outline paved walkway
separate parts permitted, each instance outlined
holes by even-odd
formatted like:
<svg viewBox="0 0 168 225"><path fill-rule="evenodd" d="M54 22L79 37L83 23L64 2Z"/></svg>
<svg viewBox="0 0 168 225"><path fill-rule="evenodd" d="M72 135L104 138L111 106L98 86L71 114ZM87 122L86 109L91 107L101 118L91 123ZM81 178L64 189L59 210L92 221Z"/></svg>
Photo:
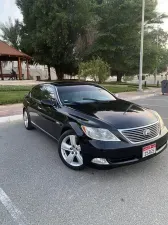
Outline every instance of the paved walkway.
<svg viewBox="0 0 168 225"><path fill-rule="evenodd" d="M146 98L152 95L160 95L161 93L161 89L159 88L150 88L150 89L143 92L126 92L120 93L119 92L118 97L126 100L131 100L135 99Z"/></svg>
<svg viewBox="0 0 168 225"><path fill-rule="evenodd" d="M3 86L8 85L12 86L15 85L26 86L31 85L29 86L36 85L41 83L45 83L42 81L28 80L11 80L13 81L9 80L7 80L1 81L0 79L0 85L5 85Z"/></svg>
<svg viewBox="0 0 168 225"><path fill-rule="evenodd" d="M21 106L24 104L14 104L12 105L7 105L3 106L5 105L0 106L0 117L5 117L9 116L18 115L22 114L23 107Z"/></svg>
<svg viewBox="0 0 168 225"><path fill-rule="evenodd" d="M129 92L119 93L118 96L119 98L127 100L133 100L145 98L156 95L161 95L161 93L160 89L152 89L147 91L140 93L142 92ZM8 117L17 115L21 115L22 113L22 104L14 104L12 105L4 105L0 106L0 117Z"/></svg>

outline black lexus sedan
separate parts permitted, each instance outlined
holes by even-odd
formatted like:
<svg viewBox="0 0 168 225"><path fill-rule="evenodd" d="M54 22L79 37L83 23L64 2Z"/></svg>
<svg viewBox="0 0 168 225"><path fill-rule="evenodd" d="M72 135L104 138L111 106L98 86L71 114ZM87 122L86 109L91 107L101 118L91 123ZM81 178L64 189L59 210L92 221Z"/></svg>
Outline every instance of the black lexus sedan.
<svg viewBox="0 0 168 225"><path fill-rule="evenodd" d="M29 130L35 127L41 130L58 141L58 149L60 157L64 164L70 168L76 170L83 169L86 165L91 163L103 166L116 166L129 164L145 160L155 156L167 148L168 132L164 124L162 119L157 112L118 98L99 85L87 83L61 83L60 82L48 84L41 84L34 87L25 98L23 104L23 115L25 127Z"/></svg>

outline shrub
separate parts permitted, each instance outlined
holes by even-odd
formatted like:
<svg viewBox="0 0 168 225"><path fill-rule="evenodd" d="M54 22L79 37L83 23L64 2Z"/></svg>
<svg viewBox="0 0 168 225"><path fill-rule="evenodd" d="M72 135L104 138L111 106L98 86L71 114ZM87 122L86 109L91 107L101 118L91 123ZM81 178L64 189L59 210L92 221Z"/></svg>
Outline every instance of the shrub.
<svg viewBox="0 0 168 225"><path fill-rule="evenodd" d="M93 79L96 82L102 83L110 76L110 72L108 64L105 62L100 58L94 58L93 60L86 62L84 62L80 63L79 68L79 78L84 77L82 78L86 78L85 79L89 77Z"/></svg>

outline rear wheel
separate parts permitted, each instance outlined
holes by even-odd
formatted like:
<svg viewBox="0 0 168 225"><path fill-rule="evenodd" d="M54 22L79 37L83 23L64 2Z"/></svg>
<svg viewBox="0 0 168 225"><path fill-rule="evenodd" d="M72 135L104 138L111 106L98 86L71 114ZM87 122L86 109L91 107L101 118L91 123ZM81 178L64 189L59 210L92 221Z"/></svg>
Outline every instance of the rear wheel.
<svg viewBox="0 0 168 225"><path fill-rule="evenodd" d="M31 119L29 114L27 110L25 108L23 111L23 116L24 124L26 129L29 130L33 129L33 127L31 123Z"/></svg>
<svg viewBox="0 0 168 225"><path fill-rule="evenodd" d="M59 142L58 148L60 157L64 164L68 167L75 170L80 170L84 169L85 166L84 165L83 158L81 150L81 147L77 136L74 132L73 130L69 130L64 133L63 134L60 139Z"/></svg>

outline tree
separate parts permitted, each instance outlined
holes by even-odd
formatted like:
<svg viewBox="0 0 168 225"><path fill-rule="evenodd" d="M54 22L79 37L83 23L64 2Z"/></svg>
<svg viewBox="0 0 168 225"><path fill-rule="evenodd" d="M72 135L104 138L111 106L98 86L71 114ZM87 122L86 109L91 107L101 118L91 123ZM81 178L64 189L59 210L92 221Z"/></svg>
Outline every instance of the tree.
<svg viewBox="0 0 168 225"><path fill-rule="evenodd" d="M164 71L167 70L168 61L168 57L167 55L168 51L167 47L168 33L167 33L162 29L160 28L156 29L152 28L154 29L149 28L145 33L144 50L144 73L154 74L155 82L156 84L156 74Z"/></svg>
<svg viewBox="0 0 168 225"><path fill-rule="evenodd" d="M30 36L27 33L25 28L22 23L17 20L16 19L13 23L10 17L9 19L9 22L0 24L0 28L2 31L2 36L1 34L2 39L8 43L10 45L19 50L20 50L33 57L32 64L37 63L45 64L47 60L43 57L45 56L39 52L39 54L35 53L34 49L33 49ZM49 63L47 64L48 68L48 79L51 80L50 68L50 64ZM45 53L49 50L47 49L46 48Z"/></svg>
<svg viewBox="0 0 168 225"><path fill-rule="evenodd" d="M10 45L17 49L19 49L20 45L20 37L21 27L21 23L16 19L13 23L10 17L9 20L7 23L0 23L0 28L2 32L1 38L5 41Z"/></svg>
<svg viewBox="0 0 168 225"><path fill-rule="evenodd" d="M162 53L160 57L160 58L158 65L158 69L157 67L158 73L160 73L167 72L168 66L168 49L164 49L163 48Z"/></svg>
<svg viewBox="0 0 168 225"><path fill-rule="evenodd" d="M4 42L5 40L9 45L14 47L15 48L19 50L20 46L21 34L21 23L16 19L13 23L10 17L8 21L9 22L4 23L0 23L0 29L2 32L2 34L0 36ZM12 70L14 66L14 62L12 62Z"/></svg>
<svg viewBox="0 0 168 225"><path fill-rule="evenodd" d="M83 1L83 0L47 0L29 0L31 1L23 0L17 0L17 4L21 11L23 15L24 23L27 34L30 39L29 41L31 44L34 51L34 56L37 61L55 68L59 80L63 79L64 73L71 73L75 72L77 57L76 59L75 48L76 42L83 30L87 25L91 17L92 11L92 3L88 0Z"/></svg>
<svg viewBox="0 0 168 225"><path fill-rule="evenodd" d="M108 78L110 74L109 72L109 68L108 64L103 61L103 60L99 58L95 58L90 61L86 62L84 62L80 63L79 68L79 77L84 77L86 79L88 77L92 78L95 82L103 83Z"/></svg>
<svg viewBox="0 0 168 225"><path fill-rule="evenodd" d="M111 75L117 75L117 81L121 83L122 75L129 75L138 73L139 67L139 61L140 39L141 16L142 6L142 2L138 0L110 0L108 1L102 1L101 7L97 8L97 12L100 18L98 25L98 34L97 38L94 43L89 52L90 56L99 56L109 64L111 68ZM157 14L155 10L157 3L157 1L146 0L146 20L148 24L161 22L161 18L156 20Z"/></svg>

